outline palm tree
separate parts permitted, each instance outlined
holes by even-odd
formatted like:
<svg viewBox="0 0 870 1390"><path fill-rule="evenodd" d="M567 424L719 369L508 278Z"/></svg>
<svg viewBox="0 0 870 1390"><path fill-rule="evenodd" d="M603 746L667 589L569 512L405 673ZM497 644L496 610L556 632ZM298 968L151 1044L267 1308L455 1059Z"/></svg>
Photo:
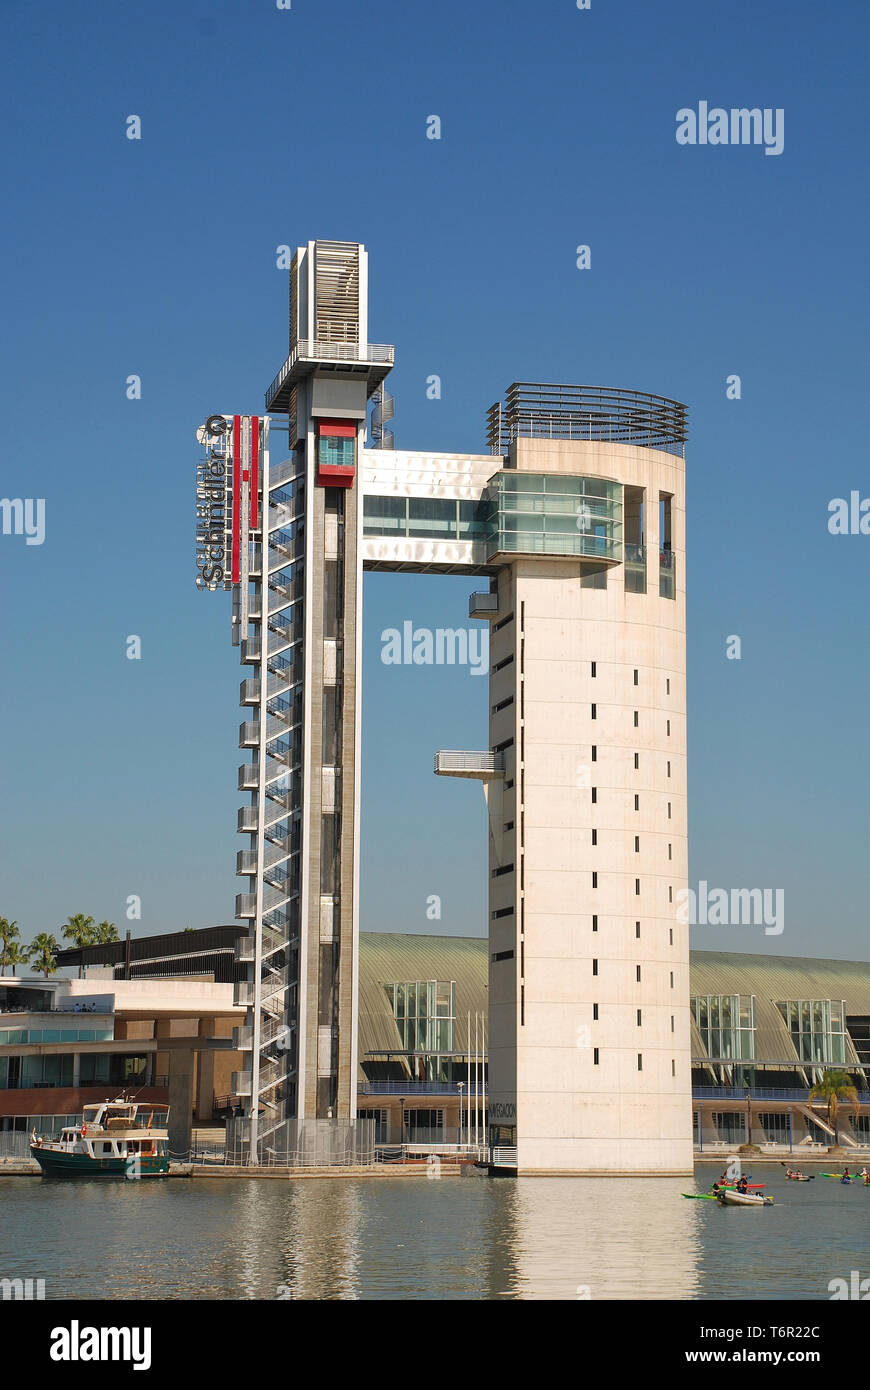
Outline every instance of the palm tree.
<svg viewBox="0 0 870 1390"><path fill-rule="evenodd" d="M852 1081L851 1077L845 1070L830 1070L824 1072L822 1079L809 1090L809 1100L821 1099L826 1101L829 1122L833 1124L835 1133L835 1144L839 1148L838 1104L840 1100L847 1101L857 1108L859 1101L858 1092Z"/></svg>
<svg viewBox="0 0 870 1390"><path fill-rule="evenodd" d="M3 949L0 953L0 977L4 974L13 942L20 937L20 931L16 922L10 922L4 918L0 918L0 945Z"/></svg>
<svg viewBox="0 0 870 1390"><path fill-rule="evenodd" d="M29 961L31 947L20 947L16 942L12 942L8 947L6 954L6 961L12 968L12 976L15 977L15 968L19 965L24 965Z"/></svg>
<svg viewBox="0 0 870 1390"><path fill-rule="evenodd" d="M56 953L60 948L60 944L53 935L41 933L36 936L28 949L31 956L34 960L34 971L43 973L46 977L56 973Z"/></svg>
<svg viewBox="0 0 870 1390"><path fill-rule="evenodd" d="M116 942L120 940L117 928L114 924L104 921L94 928L93 940L93 944L102 944Z"/></svg>
<svg viewBox="0 0 870 1390"><path fill-rule="evenodd" d="M71 915L63 929L63 936L72 940L77 948L81 949L94 943L96 939L96 929L93 917L80 914ZM79 978L82 978L83 969L80 961L79 968Z"/></svg>

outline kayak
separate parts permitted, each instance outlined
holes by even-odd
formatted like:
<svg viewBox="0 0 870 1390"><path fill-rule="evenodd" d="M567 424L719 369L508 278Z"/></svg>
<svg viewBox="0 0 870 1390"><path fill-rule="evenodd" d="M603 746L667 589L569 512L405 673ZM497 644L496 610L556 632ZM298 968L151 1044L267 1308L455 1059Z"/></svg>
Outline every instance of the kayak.
<svg viewBox="0 0 870 1390"><path fill-rule="evenodd" d="M814 1180L814 1176L802 1176L790 1175L786 1175L787 1180L801 1182L809 1182Z"/></svg>
<svg viewBox="0 0 870 1390"><path fill-rule="evenodd" d="M689 1194L683 1193L682 1196L687 1199L704 1200L717 1200L716 1195L711 1193L701 1193Z"/></svg>
<svg viewBox="0 0 870 1390"><path fill-rule="evenodd" d="M861 1181L860 1175L851 1175L847 1178L844 1178L842 1174L822 1173L820 1176L828 1178L836 1179L845 1185L849 1185L852 1183Z"/></svg>
<svg viewBox="0 0 870 1390"><path fill-rule="evenodd" d="M764 1206L773 1204L773 1199L760 1194L742 1193L727 1188L718 1195L718 1200L723 1204L747 1206Z"/></svg>
<svg viewBox="0 0 870 1390"><path fill-rule="evenodd" d="M730 1189L734 1190L738 1187L736 1182L731 1182L727 1183L718 1183L720 1190L726 1190ZM765 1187L765 1183L748 1183L746 1187L750 1190L757 1189L761 1189Z"/></svg>

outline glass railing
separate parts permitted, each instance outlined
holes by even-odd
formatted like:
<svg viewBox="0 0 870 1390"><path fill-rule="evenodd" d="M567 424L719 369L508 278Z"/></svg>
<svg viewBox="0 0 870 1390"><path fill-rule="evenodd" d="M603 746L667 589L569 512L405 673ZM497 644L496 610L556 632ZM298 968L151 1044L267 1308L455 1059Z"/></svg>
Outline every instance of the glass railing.
<svg viewBox="0 0 870 1390"><path fill-rule="evenodd" d="M673 551L669 549L663 549L659 555L659 593L662 598L675 599L675 559Z"/></svg>

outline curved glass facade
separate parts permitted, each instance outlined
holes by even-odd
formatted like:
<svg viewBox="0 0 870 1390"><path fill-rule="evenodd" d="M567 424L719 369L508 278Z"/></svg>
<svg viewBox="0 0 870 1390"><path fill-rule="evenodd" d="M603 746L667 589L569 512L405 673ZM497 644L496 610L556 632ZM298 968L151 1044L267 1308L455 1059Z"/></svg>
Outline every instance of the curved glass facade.
<svg viewBox="0 0 870 1390"><path fill-rule="evenodd" d="M488 559L500 553L590 557L603 560L622 561L622 487L619 483L597 478L560 474L542 474L503 469L491 479L484 493L483 513L487 526Z"/></svg>

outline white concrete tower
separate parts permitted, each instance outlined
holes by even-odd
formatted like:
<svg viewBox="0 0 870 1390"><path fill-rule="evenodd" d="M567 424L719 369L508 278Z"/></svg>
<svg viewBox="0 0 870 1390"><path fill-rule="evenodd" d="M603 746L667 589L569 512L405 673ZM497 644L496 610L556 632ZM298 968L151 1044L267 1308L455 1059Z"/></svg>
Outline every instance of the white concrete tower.
<svg viewBox="0 0 870 1390"><path fill-rule="evenodd" d="M489 1124L498 1163L522 1173L688 1173L692 1168L688 926L676 923L677 892L687 886L684 408L675 402L631 392L515 384L490 415L490 446L505 462L487 488L498 611L492 612L490 749L503 761L504 781L490 782L490 965Z"/></svg>

